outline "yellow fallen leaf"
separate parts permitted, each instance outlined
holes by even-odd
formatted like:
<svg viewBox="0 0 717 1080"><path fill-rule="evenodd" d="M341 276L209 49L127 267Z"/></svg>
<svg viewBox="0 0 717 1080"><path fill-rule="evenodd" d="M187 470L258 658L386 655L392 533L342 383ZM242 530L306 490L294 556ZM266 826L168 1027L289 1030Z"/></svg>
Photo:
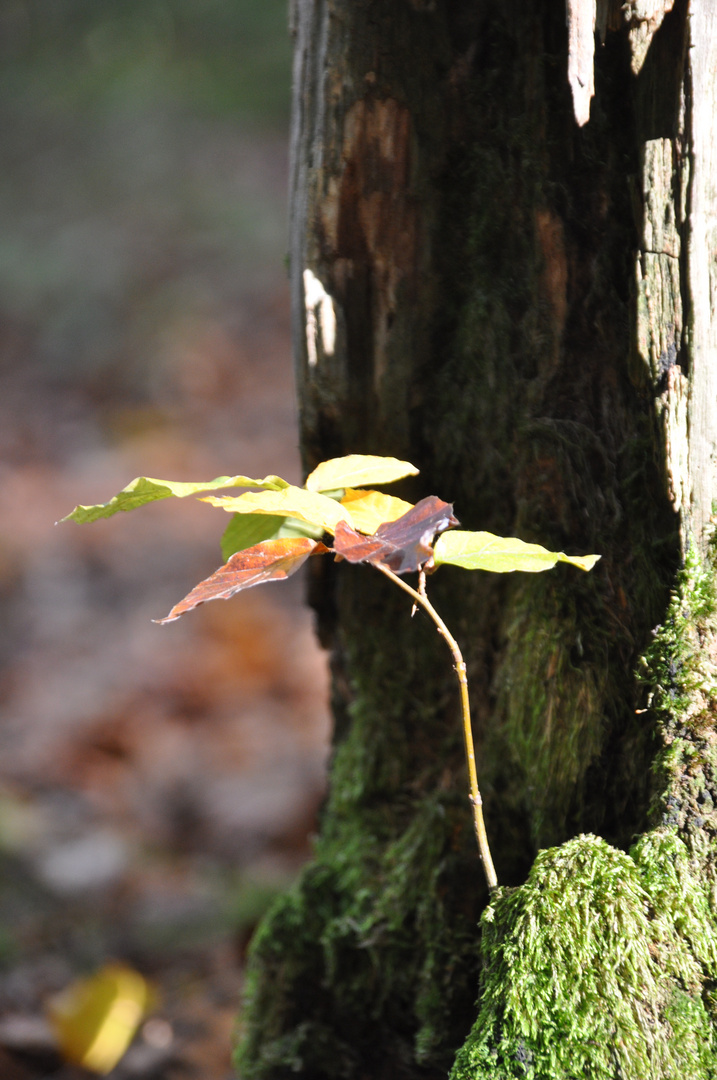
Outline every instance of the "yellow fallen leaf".
<svg viewBox="0 0 717 1080"><path fill-rule="evenodd" d="M66 1060L101 1075L109 1073L124 1055L150 1006L152 994L148 983L140 974L124 964L112 962L91 976L74 982L52 1000L48 1006L49 1019L57 1037L60 1049Z"/></svg>

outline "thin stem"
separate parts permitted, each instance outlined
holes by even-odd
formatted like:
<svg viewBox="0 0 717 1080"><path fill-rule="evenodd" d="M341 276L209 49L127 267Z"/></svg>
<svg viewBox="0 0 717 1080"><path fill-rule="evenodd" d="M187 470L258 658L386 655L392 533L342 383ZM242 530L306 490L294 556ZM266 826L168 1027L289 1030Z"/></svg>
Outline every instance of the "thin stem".
<svg viewBox="0 0 717 1080"><path fill-rule="evenodd" d="M376 568L411 596L415 605L422 606L434 623L450 649L455 662L455 668L460 688L463 723L464 744L469 778L469 799L472 805L474 826L477 843L488 887L491 892L497 887L497 879L488 842L482 810L482 800L478 785L469 703L466 667L460 648L444 622L427 597L425 589L425 576L422 572L419 576L419 589L417 590L383 564L375 563Z"/></svg>

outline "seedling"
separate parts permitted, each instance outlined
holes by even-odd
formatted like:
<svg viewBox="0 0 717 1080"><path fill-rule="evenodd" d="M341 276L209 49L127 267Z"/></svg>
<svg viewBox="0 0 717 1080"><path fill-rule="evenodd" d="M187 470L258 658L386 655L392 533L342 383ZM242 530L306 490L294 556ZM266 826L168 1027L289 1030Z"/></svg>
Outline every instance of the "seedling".
<svg viewBox="0 0 717 1080"><path fill-rule="evenodd" d="M79 506L64 519L84 524L161 499L241 488L255 489L239 495L207 495L203 500L233 515L222 537L223 566L196 586L159 623L165 625L208 600L225 599L256 584L288 578L311 556L330 554L337 560L371 564L411 597L414 611L419 607L428 614L451 650L460 689L464 741L475 834L489 891L498 886L485 828L472 733L465 662L457 642L426 595L426 576L447 563L471 570L540 572L565 561L588 572L596 563L599 555L569 556L512 538L503 538L490 533L458 530L452 505L432 495L414 504L366 487L387 484L419 472L412 464L389 457L351 455L322 462L308 477L304 487L293 486L274 474L259 480L244 476L223 476L206 483L171 482L141 477L134 480L106 504ZM417 588L412 587L401 575L418 573ZM328 535L333 537L333 547L324 542Z"/></svg>

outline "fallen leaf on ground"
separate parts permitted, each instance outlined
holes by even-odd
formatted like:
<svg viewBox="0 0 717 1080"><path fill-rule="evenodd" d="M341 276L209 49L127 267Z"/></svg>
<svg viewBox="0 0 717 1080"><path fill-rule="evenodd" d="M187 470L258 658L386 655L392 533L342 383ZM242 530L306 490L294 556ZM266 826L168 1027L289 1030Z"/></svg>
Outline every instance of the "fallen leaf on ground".
<svg viewBox="0 0 717 1080"><path fill-rule="evenodd" d="M65 1059L90 1071L103 1075L110 1072L124 1055L150 1005L152 994L148 984L142 975L125 964L109 964L90 977L74 982L51 1002L48 1011L51 1024L57 1036L59 1045Z"/></svg>

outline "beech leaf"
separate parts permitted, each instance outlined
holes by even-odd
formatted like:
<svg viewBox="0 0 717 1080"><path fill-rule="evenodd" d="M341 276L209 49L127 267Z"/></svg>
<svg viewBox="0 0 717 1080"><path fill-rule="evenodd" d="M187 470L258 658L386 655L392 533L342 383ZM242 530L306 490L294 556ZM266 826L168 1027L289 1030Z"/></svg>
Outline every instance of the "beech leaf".
<svg viewBox="0 0 717 1080"><path fill-rule="evenodd" d="M284 580L294 574L311 554L321 554L329 550L321 543L306 536L268 540L236 553L221 567L209 577L195 586L185 598L175 605L166 617L155 621L162 624L173 621L186 612L209 600L229 598L240 591L268 581Z"/></svg>
<svg viewBox="0 0 717 1080"><path fill-rule="evenodd" d="M389 483L410 475L417 475L419 470L410 463L395 458L367 455L353 454L347 456L328 460L319 464L307 478L305 486L310 491L328 491L342 488Z"/></svg>
<svg viewBox="0 0 717 1080"><path fill-rule="evenodd" d="M209 482L179 482L140 477L133 480L107 503L88 505L79 505L61 521L71 520L80 523L89 523L99 519L111 517L117 512L133 510L150 502L174 496L180 498L206 491L239 487L256 487L273 490L279 490L288 486L287 482L273 474L260 480L242 476L221 476Z"/></svg>
<svg viewBox="0 0 717 1080"><path fill-rule="evenodd" d="M255 513L234 513L221 539L221 550L225 562L236 552L244 550L265 540L287 537L308 536L316 540L320 539L324 531L321 526L312 526L296 518Z"/></svg>
<svg viewBox="0 0 717 1080"><path fill-rule="evenodd" d="M401 499L373 490L366 491L350 488L346 490L340 502L349 512L353 526L357 531L372 535L382 523L393 521L404 514L412 508L412 504Z"/></svg>
<svg viewBox="0 0 717 1080"><path fill-rule="evenodd" d="M429 496L418 503L406 513L394 521L382 524L373 535L365 537L341 520L337 526L334 542L334 553L352 563L365 562L385 565L395 573L400 574L415 571L433 556L432 544L434 536L458 522L453 515L453 507L434 496Z"/></svg>
<svg viewBox="0 0 717 1080"><path fill-rule="evenodd" d="M550 569L560 562L568 563L589 572L599 559L600 555L569 556L561 552L552 552L537 544L527 543L519 539L500 537L488 532L472 532L457 530L439 537L434 547L434 559L436 566L443 564L453 564L468 569L479 569L501 573L517 571L538 572Z"/></svg>
<svg viewBox="0 0 717 1080"><path fill-rule="evenodd" d="M221 538L221 553L226 563L235 552L242 551L266 540L277 538L279 531L285 520L284 516L278 516L254 514L235 514L231 518Z"/></svg>
<svg viewBox="0 0 717 1080"><path fill-rule="evenodd" d="M297 518L311 525L320 526L323 530L333 533L339 520L350 522L349 512L337 501L324 495L291 485L288 485L280 490L269 490L258 492L249 492L237 497L219 496L211 496L202 500L227 511L245 514L264 514Z"/></svg>
<svg viewBox="0 0 717 1080"><path fill-rule="evenodd" d="M48 1017L64 1059L89 1071L104 1075L113 1070L126 1051L143 1019L152 1006L153 991L143 976L125 964L111 962L94 974L74 981L48 1003Z"/></svg>

